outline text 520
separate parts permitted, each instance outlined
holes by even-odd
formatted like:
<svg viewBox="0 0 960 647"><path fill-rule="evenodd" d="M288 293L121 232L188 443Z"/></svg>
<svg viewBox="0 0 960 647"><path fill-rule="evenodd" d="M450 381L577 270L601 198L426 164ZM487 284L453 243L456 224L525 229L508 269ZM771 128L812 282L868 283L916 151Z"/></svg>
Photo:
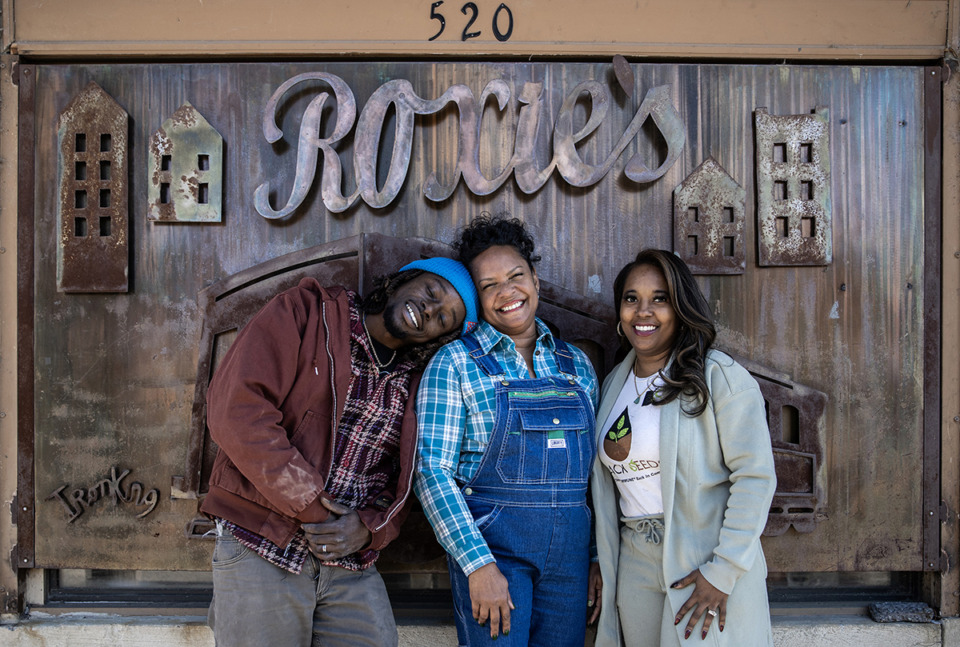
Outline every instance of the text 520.
<svg viewBox="0 0 960 647"><path fill-rule="evenodd" d="M514 25L514 20L512 11L505 3L501 3L492 14L491 23L491 29L495 38L500 42L504 42L510 39ZM467 18L459 38L463 41L481 37L482 30L471 31L480 16L480 10L475 2L467 2L460 7L460 12ZM439 30L427 40L432 41L438 38L444 33L446 26L446 17L439 11L445 0L437 0L431 4L429 19L439 22Z"/></svg>

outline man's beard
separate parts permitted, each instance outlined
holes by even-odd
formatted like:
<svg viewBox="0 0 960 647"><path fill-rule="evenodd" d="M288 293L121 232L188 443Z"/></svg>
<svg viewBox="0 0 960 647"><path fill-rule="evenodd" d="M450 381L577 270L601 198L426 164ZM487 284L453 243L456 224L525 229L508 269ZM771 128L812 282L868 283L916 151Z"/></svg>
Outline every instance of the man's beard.
<svg viewBox="0 0 960 647"><path fill-rule="evenodd" d="M397 323L397 314L398 310L406 307L401 304L389 303L384 310L383 315L383 321L386 331L394 338L400 340L404 339L408 336L408 332Z"/></svg>

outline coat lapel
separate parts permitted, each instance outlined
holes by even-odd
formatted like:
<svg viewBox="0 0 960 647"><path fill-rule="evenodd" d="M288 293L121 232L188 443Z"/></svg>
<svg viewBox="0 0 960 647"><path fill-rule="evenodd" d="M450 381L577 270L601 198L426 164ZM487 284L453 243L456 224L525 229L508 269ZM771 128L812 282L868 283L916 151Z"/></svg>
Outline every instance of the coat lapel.
<svg viewBox="0 0 960 647"><path fill-rule="evenodd" d="M596 419L597 447L602 449L603 435L605 431L604 426L617 399L625 381L629 377L634 362L635 354L632 349L623 361L614 368L604 381L601 394L601 400Z"/></svg>

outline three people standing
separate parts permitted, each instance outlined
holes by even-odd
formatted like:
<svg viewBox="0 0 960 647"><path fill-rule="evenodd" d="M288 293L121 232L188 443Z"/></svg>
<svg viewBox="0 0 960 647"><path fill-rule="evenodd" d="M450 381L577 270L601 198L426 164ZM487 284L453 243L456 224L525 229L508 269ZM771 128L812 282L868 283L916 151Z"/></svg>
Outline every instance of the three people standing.
<svg viewBox="0 0 960 647"><path fill-rule="evenodd" d="M599 617L597 647L680 646L693 635L711 645L772 645L760 536L775 489L775 475L763 399L755 380L731 358L712 348L716 331L706 302L686 264L668 251L644 250L620 272L613 286L619 333L629 353L606 379L598 410L598 380L585 353L561 340L536 315L540 293L533 239L519 220L479 217L463 230L455 244L460 259L419 260L384 280L368 298L307 280L276 298L244 328L222 363L208 391L208 426L220 450L202 510L218 520L211 619L218 645L395 645L398 637L382 582L373 565L379 550L395 537L409 505L411 483L448 558L459 645L582 647L588 614ZM418 386L418 371L437 348L447 342L430 361ZM589 481L596 543L592 545Z"/></svg>

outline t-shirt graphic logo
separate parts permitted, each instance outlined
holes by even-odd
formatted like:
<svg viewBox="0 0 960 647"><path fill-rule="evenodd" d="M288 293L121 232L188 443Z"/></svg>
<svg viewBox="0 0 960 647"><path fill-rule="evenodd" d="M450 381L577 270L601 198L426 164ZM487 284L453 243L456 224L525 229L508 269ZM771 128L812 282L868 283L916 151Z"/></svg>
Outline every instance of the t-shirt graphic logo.
<svg viewBox="0 0 960 647"><path fill-rule="evenodd" d="M618 461L622 461L627 457L631 443L631 434L632 432L628 410L629 409L625 408L621 414L605 434L604 441L604 450L611 459Z"/></svg>

